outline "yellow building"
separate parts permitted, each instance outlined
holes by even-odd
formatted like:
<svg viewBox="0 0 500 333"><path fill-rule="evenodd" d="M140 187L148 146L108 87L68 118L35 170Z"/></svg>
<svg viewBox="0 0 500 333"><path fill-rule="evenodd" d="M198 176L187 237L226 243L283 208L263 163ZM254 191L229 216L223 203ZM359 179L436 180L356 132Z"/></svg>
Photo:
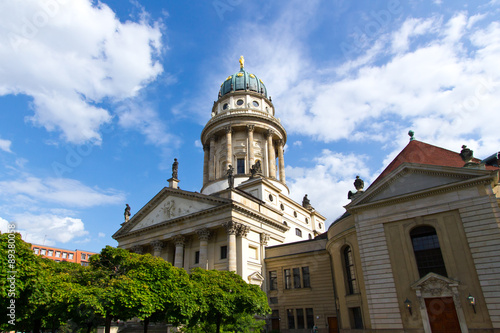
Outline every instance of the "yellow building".
<svg viewBox="0 0 500 333"><path fill-rule="evenodd" d="M472 152L465 147L460 154L421 142L412 140L365 192L361 188L351 196L352 202L346 206L346 213L329 227L326 248L330 254L333 268L341 332L359 329L369 332L500 332L500 194L498 164L498 154L483 161L472 159Z"/></svg>

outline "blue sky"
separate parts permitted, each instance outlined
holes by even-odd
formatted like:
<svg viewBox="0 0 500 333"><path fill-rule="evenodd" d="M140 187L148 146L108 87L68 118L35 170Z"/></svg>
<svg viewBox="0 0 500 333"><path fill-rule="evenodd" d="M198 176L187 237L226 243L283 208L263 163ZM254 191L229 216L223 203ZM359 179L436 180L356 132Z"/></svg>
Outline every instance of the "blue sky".
<svg viewBox="0 0 500 333"><path fill-rule="evenodd" d="M408 141L407 131L413 128L417 139L458 152L464 143L474 150L475 156L482 159L500 150L498 131L500 103L500 1L369 1L261 1L223 0L186 2L174 1L150 1L26 0L0 3L0 230L5 231L7 222L15 222L27 242L98 251L106 245L117 245L111 236L120 226L126 202L134 214L167 184L174 157L179 159L180 188L200 192L202 180L203 154L199 138L223 79L239 70L238 56L245 56L245 69L263 80L276 108L276 114L289 133L285 156L287 181L292 197L299 202L306 192L315 208L331 221L341 214L356 175L361 175L367 187Z"/></svg>

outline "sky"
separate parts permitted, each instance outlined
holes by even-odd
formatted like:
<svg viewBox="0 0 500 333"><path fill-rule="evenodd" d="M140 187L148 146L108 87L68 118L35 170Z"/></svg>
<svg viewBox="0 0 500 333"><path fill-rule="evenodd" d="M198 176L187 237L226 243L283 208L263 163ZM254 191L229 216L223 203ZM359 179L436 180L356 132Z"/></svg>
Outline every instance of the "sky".
<svg viewBox="0 0 500 333"><path fill-rule="evenodd" d="M342 214L357 174L365 181L365 189L408 142L410 128L418 140L458 152L464 144L473 150L475 157L483 159L500 150L500 94L500 1L393 0L385 1L354 0L266 1L221 0L193 1L111 0L107 1L71 0L0 1L0 230L4 233L12 222L27 242L71 249L83 249L97 252L106 245L117 246L111 235L119 229L127 202L133 215L167 184L174 157L179 160L180 189L200 192L202 184L203 158L200 133L208 120L221 83L239 70L239 56L245 56L245 69L264 81L288 138L285 150L286 177L291 197L300 203L306 192L314 208L327 218L329 224Z"/></svg>

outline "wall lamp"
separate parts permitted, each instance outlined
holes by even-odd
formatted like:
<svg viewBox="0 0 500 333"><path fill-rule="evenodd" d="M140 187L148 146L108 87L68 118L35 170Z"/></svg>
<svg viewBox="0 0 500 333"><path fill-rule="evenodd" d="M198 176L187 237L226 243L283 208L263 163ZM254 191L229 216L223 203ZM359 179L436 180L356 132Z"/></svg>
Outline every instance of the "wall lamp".
<svg viewBox="0 0 500 333"><path fill-rule="evenodd" d="M471 306L472 306L474 313L476 313L475 305L476 303L475 297L473 297L470 293L469 296L467 298L468 301Z"/></svg>
<svg viewBox="0 0 500 333"><path fill-rule="evenodd" d="M412 315L412 303L407 297L406 300L404 302L405 308L407 308L410 314L411 317Z"/></svg>

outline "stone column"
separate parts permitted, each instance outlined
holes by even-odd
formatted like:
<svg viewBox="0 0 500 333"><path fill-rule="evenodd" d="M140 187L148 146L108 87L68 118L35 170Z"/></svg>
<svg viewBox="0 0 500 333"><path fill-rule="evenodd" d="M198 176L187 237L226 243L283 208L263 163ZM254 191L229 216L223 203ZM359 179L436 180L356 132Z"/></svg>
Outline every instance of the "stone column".
<svg viewBox="0 0 500 333"><path fill-rule="evenodd" d="M174 266L177 267L182 268L183 266L184 249L185 241L186 240L184 236L180 235L173 237L173 241L175 245L175 253Z"/></svg>
<svg viewBox="0 0 500 333"><path fill-rule="evenodd" d="M224 128L226 132L226 163L225 170L221 170L221 172L227 170L228 166L233 164L232 157L232 128L229 126L224 127Z"/></svg>
<svg viewBox="0 0 500 333"><path fill-rule="evenodd" d="M154 251L153 254L155 256L159 257L161 256L161 252L164 245L162 241L156 240L158 241L155 241L151 242L151 246L152 246Z"/></svg>
<svg viewBox="0 0 500 333"><path fill-rule="evenodd" d="M245 282L248 282L247 259L248 257L248 244L247 235L250 230L249 226L243 224L239 224L237 231L237 251L239 260L237 264L237 274L241 276Z"/></svg>
<svg viewBox="0 0 500 333"><path fill-rule="evenodd" d="M284 184L286 184L285 173L284 154L284 141L282 140L278 140L278 150L279 170L279 180Z"/></svg>
<svg viewBox="0 0 500 333"><path fill-rule="evenodd" d="M204 185L208 182L209 172L208 167L209 169L209 151L210 153L209 145L205 144L204 146L203 144L204 155L203 174L203 185Z"/></svg>
<svg viewBox="0 0 500 333"><path fill-rule="evenodd" d="M203 268L204 269L208 269L208 239L209 241L211 235L211 231L208 228L205 228L197 230L198 237L200 242L199 263L199 267Z"/></svg>
<svg viewBox="0 0 500 333"><path fill-rule="evenodd" d="M267 269L265 261L265 247L268 243L270 238L270 235L266 233L261 233L260 236L260 254L259 252L260 258L260 262L262 266L262 270L261 271L263 275L263 276L267 276ZM264 278L263 285L262 284L263 290L269 290L269 283L268 278Z"/></svg>
<svg viewBox="0 0 500 333"><path fill-rule="evenodd" d="M231 221L223 223L223 225L226 230L228 237L228 270L236 272L237 268L236 244L236 235L238 227L239 224Z"/></svg>
<svg viewBox="0 0 500 333"><path fill-rule="evenodd" d="M275 151L272 138L274 131L270 129L266 132L266 133L268 149L268 161L269 177L277 178L276 177L276 162Z"/></svg>
<svg viewBox="0 0 500 333"><path fill-rule="evenodd" d="M139 245L138 245L131 247L132 252L139 254L143 254L144 253L144 249L143 246Z"/></svg>
<svg viewBox="0 0 500 333"><path fill-rule="evenodd" d="M210 136L210 147L209 156L208 175L208 180L210 181L215 180L215 164L214 166L215 160L215 144L216 136L212 136L211 138Z"/></svg>
<svg viewBox="0 0 500 333"><path fill-rule="evenodd" d="M249 168L251 168L254 164L255 163L254 158L254 143L253 134L255 126L256 125L247 125L248 135L248 152L249 164Z"/></svg>

